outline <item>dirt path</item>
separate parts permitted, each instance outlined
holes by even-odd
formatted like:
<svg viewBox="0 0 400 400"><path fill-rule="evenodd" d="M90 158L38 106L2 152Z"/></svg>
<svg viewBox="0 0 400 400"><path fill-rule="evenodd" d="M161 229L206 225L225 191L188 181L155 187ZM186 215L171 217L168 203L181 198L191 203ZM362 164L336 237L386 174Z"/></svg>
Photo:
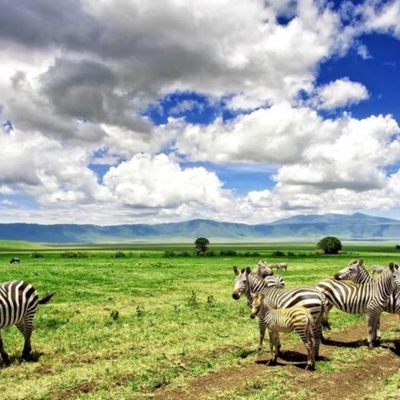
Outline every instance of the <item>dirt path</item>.
<svg viewBox="0 0 400 400"><path fill-rule="evenodd" d="M300 345L292 351L285 352L279 364L284 366L290 374L293 391L285 393L284 399L296 398L296 390L304 388L313 395L312 398L316 400L331 400L337 398L344 400L359 399L368 394L377 391L385 378L389 377L400 370L400 361L399 350L392 341L384 342L382 346L386 348L386 352L368 357L355 367L343 371L330 373L306 371L298 367L305 364L304 348ZM216 372L212 372L191 381L186 388L178 389L162 389L152 395L151 400L187 400L204 398L212 395L244 386L249 381L253 381L258 377L265 376L266 368L272 368L265 365L268 356L264 356L255 363ZM321 346L321 354L328 358L340 347L355 348L366 345L366 341L353 341L366 336L366 326L365 322L332 335L329 344ZM394 315L383 315L382 320L382 331L386 331L390 327L398 326L398 317Z"/></svg>

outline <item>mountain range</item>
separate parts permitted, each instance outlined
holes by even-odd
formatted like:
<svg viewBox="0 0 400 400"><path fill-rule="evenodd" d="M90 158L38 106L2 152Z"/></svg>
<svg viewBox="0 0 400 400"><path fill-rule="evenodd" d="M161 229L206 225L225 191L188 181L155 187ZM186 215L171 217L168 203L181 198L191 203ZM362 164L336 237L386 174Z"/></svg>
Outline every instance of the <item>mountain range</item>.
<svg viewBox="0 0 400 400"><path fill-rule="evenodd" d="M156 224L132 224L108 226L69 224L59 224L49 225L18 223L10 223L0 224L0 239L48 243L105 243L146 241L150 242L159 241L193 242L197 237L206 237L210 240L217 241L254 241L283 239L300 240L312 240L329 235L337 236L340 240L394 240L400 238L400 220L372 216L360 213L349 214L300 215L268 223L252 225L240 223L232 223L198 219L184 222Z"/></svg>

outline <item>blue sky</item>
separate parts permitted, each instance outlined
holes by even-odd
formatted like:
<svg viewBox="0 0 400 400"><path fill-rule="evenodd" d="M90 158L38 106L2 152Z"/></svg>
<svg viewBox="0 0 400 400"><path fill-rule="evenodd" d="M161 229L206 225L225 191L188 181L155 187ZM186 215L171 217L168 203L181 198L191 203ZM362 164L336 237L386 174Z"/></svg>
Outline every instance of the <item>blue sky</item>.
<svg viewBox="0 0 400 400"><path fill-rule="evenodd" d="M79 223L111 224L144 222L148 223L177 221L199 218L252 223L261 223L300 214L346 213L361 212L400 218L400 0L325 1L321 0L278 1L228 0L187 1L165 0L149 4L143 0L119 0L119 6L87 0L70 0L58 6L49 0L43 0L40 5L24 0L22 6L0 4L0 191L0 222Z"/></svg>

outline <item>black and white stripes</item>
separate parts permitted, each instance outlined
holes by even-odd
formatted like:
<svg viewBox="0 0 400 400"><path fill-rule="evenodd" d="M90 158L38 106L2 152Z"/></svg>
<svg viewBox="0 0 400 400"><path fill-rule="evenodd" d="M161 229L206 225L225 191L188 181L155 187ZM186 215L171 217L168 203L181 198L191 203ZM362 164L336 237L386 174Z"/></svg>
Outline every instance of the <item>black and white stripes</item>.
<svg viewBox="0 0 400 400"><path fill-rule="evenodd" d="M395 289L400 286L400 273L397 265L391 263L388 269L383 272L377 279L367 283L356 285L332 279L326 279L320 282L317 287L327 298L330 307L335 306L342 311L353 314L360 313L368 313L368 343L370 348L372 348L377 337L377 330L379 327L380 314L384 309Z"/></svg>
<svg viewBox="0 0 400 400"><path fill-rule="evenodd" d="M31 350L31 337L33 326L33 319L38 305L47 303L54 294L48 294L41 300L32 285L23 281L11 281L0 284L0 329L14 325L20 330L24 337L24 346L22 355L24 359L29 359ZM9 358L4 348L2 340L0 335L0 353L4 362L7 364L9 363Z"/></svg>

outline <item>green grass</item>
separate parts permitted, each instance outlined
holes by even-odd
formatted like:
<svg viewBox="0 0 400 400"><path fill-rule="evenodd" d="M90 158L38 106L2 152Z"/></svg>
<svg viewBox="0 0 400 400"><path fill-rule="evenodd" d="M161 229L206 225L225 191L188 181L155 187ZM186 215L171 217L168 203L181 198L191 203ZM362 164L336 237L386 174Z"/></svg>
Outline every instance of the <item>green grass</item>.
<svg viewBox="0 0 400 400"><path fill-rule="evenodd" d="M135 396L145 395L165 386L184 386L192 378L209 372L254 362L256 354L243 358L243 354L256 347L258 338L258 324L249 318L249 311L245 301L236 302L231 299L234 275L231 266L254 266L260 257L190 257L162 258L165 250L187 250L193 247L179 245L132 245L123 247L126 257L116 258L112 255L121 248L115 246L78 248L86 257L66 258L64 253L76 247L53 247L40 250L41 258L32 258L32 250L39 247L16 247L12 252L4 249L0 253L0 265L2 280L23 279L33 284L40 294L50 291L56 291L55 299L46 306L41 306L37 312L32 342L34 351L41 354L38 361L33 363L22 363L19 358L22 347L22 338L14 326L3 331L6 349L15 360L9 368L0 369L0 390L3 398L11 400L58 399L130 399ZM346 245L344 254L337 256L321 256L314 253L312 244L292 244L277 243L266 246L256 244L213 246L213 248L231 248L241 252L249 249L259 251L266 259L273 250L292 251L297 257L282 258L290 265L284 276L288 287L312 286L322 279L331 276L351 259L363 255L366 265L396 261L391 245ZM257 389L260 381L256 380L248 385L217 398L240 399L276 398L259 396L258 390L267 392L267 388ZM332 322L336 330L362 321L363 317L332 312ZM339 350L334 360L320 365L326 372L342 368L349 349ZM279 372L272 376L268 392L282 395L285 389ZM367 349L353 349L350 365L366 356ZM284 345L287 349L300 343L294 334L284 337ZM9 265L9 259L17 254L21 259L21 265Z"/></svg>

